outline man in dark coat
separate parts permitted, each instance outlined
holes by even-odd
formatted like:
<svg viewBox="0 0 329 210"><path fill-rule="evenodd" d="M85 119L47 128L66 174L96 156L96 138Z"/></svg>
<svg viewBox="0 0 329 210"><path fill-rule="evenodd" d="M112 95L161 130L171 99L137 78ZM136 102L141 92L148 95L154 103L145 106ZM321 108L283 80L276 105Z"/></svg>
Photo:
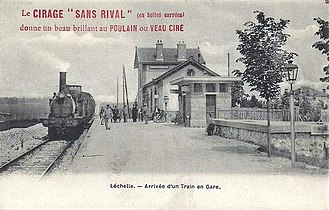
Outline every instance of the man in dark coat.
<svg viewBox="0 0 329 210"><path fill-rule="evenodd" d="M101 125L103 125L104 121L104 119L103 115L105 110L104 107L101 107L100 113L99 116L101 121Z"/></svg>
<svg viewBox="0 0 329 210"><path fill-rule="evenodd" d="M127 122L128 112L127 106L125 104L122 109L122 114L124 122Z"/></svg>
<svg viewBox="0 0 329 210"><path fill-rule="evenodd" d="M116 122L117 122L117 120L119 117L119 111L117 107L118 106L115 106L113 112L113 121Z"/></svg>
<svg viewBox="0 0 329 210"><path fill-rule="evenodd" d="M137 120L138 115L138 111L136 103L134 105L133 103L132 114L133 122L136 122Z"/></svg>

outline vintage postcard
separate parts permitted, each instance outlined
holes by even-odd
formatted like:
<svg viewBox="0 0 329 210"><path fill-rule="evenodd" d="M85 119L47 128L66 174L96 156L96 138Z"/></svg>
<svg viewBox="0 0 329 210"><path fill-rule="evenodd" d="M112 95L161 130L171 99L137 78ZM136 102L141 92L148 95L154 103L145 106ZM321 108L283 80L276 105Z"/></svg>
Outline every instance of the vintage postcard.
<svg viewBox="0 0 329 210"><path fill-rule="evenodd" d="M0 2L0 41L1 45L0 74L0 209L212 209L328 209L329 95L329 4L327 0L271 0L194 0L128 0L73 0L13 1L5 0Z"/></svg>

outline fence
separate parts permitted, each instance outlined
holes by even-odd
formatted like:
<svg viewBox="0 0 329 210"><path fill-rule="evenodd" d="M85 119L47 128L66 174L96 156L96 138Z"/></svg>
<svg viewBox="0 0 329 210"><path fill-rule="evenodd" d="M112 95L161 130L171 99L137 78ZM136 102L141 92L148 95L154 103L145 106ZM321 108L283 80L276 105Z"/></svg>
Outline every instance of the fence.
<svg viewBox="0 0 329 210"><path fill-rule="evenodd" d="M224 119L230 119L234 120L238 119L251 120L267 120L267 109L251 108L233 108L225 110L218 109L217 118ZM276 121L290 121L290 110L286 109L272 109L271 108L270 113L271 120ZM295 121L299 121L300 120L299 113L299 109L295 109Z"/></svg>

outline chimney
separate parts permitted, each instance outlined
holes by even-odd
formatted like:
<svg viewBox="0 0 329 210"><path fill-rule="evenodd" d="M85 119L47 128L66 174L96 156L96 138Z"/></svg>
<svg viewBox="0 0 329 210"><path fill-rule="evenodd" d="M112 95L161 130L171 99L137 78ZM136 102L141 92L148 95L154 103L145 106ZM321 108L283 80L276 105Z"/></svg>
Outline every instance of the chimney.
<svg viewBox="0 0 329 210"><path fill-rule="evenodd" d="M60 75L59 92L65 92L66 88L66 72L64 71L60 71Z"/></svg>
<svg viewBox="0 0 329 210"><path fill-rule="evenodd" d="M156 47L156 61L162 61L164 60L163 55L163 45L162 40L157 40Z"/></svg>
<svg viewBox="0 0 329 210"><path fill-rule="evenodd" d="M186 45L183 40L182 42L178 41L180 42L177 45L177 60L180 61L185 61L186 59Z"/></svg>

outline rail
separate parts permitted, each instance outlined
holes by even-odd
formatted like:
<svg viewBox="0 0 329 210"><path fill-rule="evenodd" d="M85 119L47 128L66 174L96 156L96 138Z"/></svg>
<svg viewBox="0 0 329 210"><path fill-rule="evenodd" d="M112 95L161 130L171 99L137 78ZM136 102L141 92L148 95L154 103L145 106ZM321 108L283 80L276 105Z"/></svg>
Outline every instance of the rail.
<svg viewBox="0 0 329 210"><path fill-rule="evenodd" d="M12 172L11 170L15 171L24 169L28 168L30 170L25 172L34 172L37 170L37 174L41 173L40 180L41 180L51 173L50 172L58 161L62 158L66 151L72 144L75 141L67 141L63 140L55 141L50 141L48 140L41 143L24 153L20 155L14 159L8 162L4 165L0 167L0 173L8 172L8 173ZM43 158L41 162L37 159L40 158L40 153ZM37 148L42 148L37 152L36 153ZM19 167L14 164L19 163ZM32 158L29 156L30 154L33 155ZM41 165L33 165L36 163ZM31 173L35 175L36 173ZM24 163L20 163L20 161ZM32 159L35 158L36 160Z"/></svg>
<svg viewBox="0 0 329 210"><path fill-rule="evenodd" d="M42 174L40 180L45 179L43 178L47 176L48 175L49 175L50 172L57 161L64 155L66 150L72 145L74 141L69 141L69 142L64 148L60 154L55 158L47 168Z"/></svg>
<svg viewBox="0 0 329 210"><path fill-rule="evenodd" d="M1 173L7 169L10 165L16 162L25 156L29 154L35 150L48 142L50 140L45 140L47 141L44 141L37 145L31 149L27 151L10 161L6 163L2 166L0 168L0 173Z"/></svg>

